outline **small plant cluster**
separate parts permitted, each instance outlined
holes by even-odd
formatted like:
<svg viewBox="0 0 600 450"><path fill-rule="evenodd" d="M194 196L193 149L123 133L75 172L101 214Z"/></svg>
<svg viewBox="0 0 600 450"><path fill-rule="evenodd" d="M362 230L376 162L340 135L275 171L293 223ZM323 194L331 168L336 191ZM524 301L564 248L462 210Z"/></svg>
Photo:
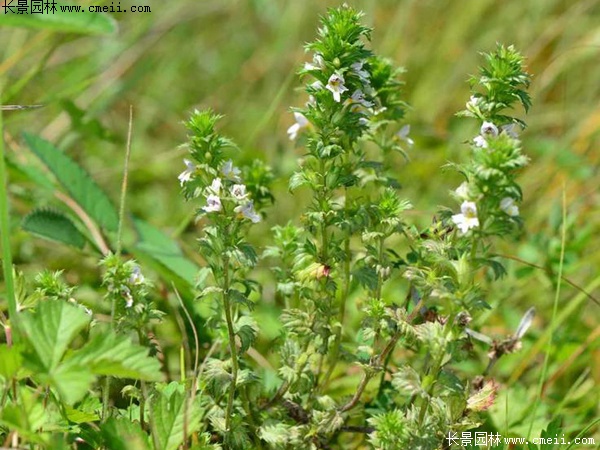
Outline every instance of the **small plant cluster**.
<svg viewBox="0 0 600 450"><path fill-rule="evenodd" d="M469 142L470 158L448 166L463 175L465 181L450 193L457 204L440 210L424 230L409 221L410 201L401 197L394 171L398 155L407 156L414 144L403 120L407 106L402 99L402 71L367 47L371 30L361 24L361 13L345 6L331 10L322 19L316 40L305 47L311 58L300 71L307 103L292 110L295 120L287 135L305 152L289 182L290 192L311 198L302 217L272 228L272 244L258 252L250 237L274 200L268 188L274 176L261 162L239 169L233 161L238 147L215 128L220 116L209 110L195 111L187 122L189 156L178 179L185 198L196 206L196 224L200 228L199 249L204 265L195 278L195 303L209 306L211 312L201 326L193 304L183 300L173 285L185 316L184 334L193 336L194 344L182 345L179 380L173 379L165 368L162 350L152 333L164 316L138 263L121 255L120 243L102 258L104 313L89 311L56 273L41 273L32 291L18 275L14 301L9 300L10 322L3 316L7 344L0 345L0 434L5 446L36 448L177 449L328 449L333 448L424 449L447 448L447 433L476 429L482 422L480 414L492 405L499 386L490 371L501 355L516 351L535 314L530 308L515 334L495 342L473 329L487 304L486 285L504 274L503 266L492 254L494 239L512 234L523 225L518 206L523 196L515 175L528 163L518 135L526 124L510 112L520 105L527 111L529 76L523 69L523 59L513 47L497 46L471 81L472 95L458 116L475 119L480 133ZM257 302L272 301L280 310L280 336L265 355L258 352L261 328L253 314ZM164 267L187 269L177 248L169 247L169 259L155 248L165 245L149 225L136 220L136 228L143 240L138 255L152 255ZM67 218L43 210L29 217L23 226L48 237L50 224L62 224L52 235L73 244L78 230ZM481 359L473 340L490 345L487 368L476 376L460 370L461 363ZM112 215L92 209L103 202L99 193L88 213L107 231L117 231ZM253 269L259 262L272 270L275 288L252 279ZM30 137L32 148L49 162L51 148ZM254 363L260 358L277 367L267 383L264 370ZM95 234L83 236L97 248L111 247ZM349 319L349 310L357 311L359 321Z"/></svg>

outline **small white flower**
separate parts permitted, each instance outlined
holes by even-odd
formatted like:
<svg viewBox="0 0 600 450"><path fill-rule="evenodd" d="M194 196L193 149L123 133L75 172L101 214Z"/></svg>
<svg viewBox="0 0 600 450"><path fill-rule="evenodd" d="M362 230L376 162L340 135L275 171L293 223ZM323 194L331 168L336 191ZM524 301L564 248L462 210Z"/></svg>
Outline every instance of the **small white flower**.
<svg viewBox="0 0 600 450"><path fill-rule="evenodd" d="M515 123L509 123L511 124L506 124L502 126L501 127L501 131L505 132L507 135L514 139L518 139L518 135Z"/></svg>
<svg viewBox="0 0 600 450"><path fill-rule="evenodd" d="M372 107L373 103L369 101L366 100L364 94L361 90L356 90L352 95L348 102L352 104L359 104L367 108Z"/></svg>
<svg viewBox="0 0 600 450"><path fill-rule="evenodd" d="M234 198L238 200L242 200L246 199L248 195L246 191L246 186L241 184L236 184L232 186L231 190L231 194Z"/></svg>
<svg viewBox="0 0 600 450"><path fill-rule="evenodd" d="M304 70L310 71L311 70L322 70L325 64L323 57L320 54L316 53L313 57L313 63L305 63L304 66Z"/></svg>
<svg viewBox="0 0 600 450"><path fill-rule="evenodd" d="M314 89L315 90L320 90L324 88L322 82L317 80L311 84L310 83L310 87Z"/></svg>
<svg viewBox="0 0 600 450"><path fill-rule="evenodd" d="M129 279L129 283L132 285L137 285L141 284L145 281L145 277L143 275L139 266L135 265L133 269Z"/></svg>
<svg viewBox="0 0 600 450"><path fill-rule="evenodd" d="M215 195L209 195L207 198L207 205L202 208L202 210L208 213L211 212L217 212L221 211L222 207L221 201L219 197Z"/></svg>
<svg viewBox="0 0 600 450"><path fill-rule="evenodd" d="M368 84L369 82L370 75L368 71L362 69L365 62L364 60L355 63L351 65L351 68L354 72L364 84Z"/></svg>
<svg viewBox="0 0 600 450"><path fill-rule="evenodd" d="M485 121L482 125L480 129L480 135L483 136L491 136L495 137L498 136L498 129L493 123Z"/></svg>
<svg viewBox="0 0 600 450"><path fill-rule="evenodd" d="M241 170L233 166L232 160L227 160L224 164L221 170L224 176L228 179L235 181L239 181L240 179L239 174L240 176Z"/></svg>
<svg viewBox="0 0 600 450"><path fill-rule="evenodd" d="M415 142L409 137L410 129L410 124L405 124L396 134L396 136L401 140L406 142L407 144L412 146Z"/></svg>
<svg viewBox="0 0 600 450"><path fill-rule="evenodd" d="M452 216L452 221L458 226L461 231L461 234L465 234L470 229L479 226L479 221L477 215L477 210L475 202L465 201L461 205L461 213Z"/></svg>
<svg viewBox="0 0 600 450"><path fill-rule="evenodd" d="M221 189L222 183L220 178L215 178L212 182L210 186L207 187L207 191L211 194L218 196L220 195L220 191Z"/></svg>
<svg viewBox="0 0 600 450"><path fill-rule="evenodd" d="M368 126L369 124L370 123L368 118L364 117L360 117L358 121L360 125Z"/></svg>
<svg viewBox="0 0 600 450"><path fill-rule="evenodd" d="M464 200L468 200L469 198L468 182L464 182L455 190L456 196Z"/></svg>
<svg viewBox="0 0 600 450"><path fill-rule="evenodd" d="M479 135L473 139L475 146L482 148L488 148L488 144L486 140L483 136Z"/></svg>
<svg viewBox="0 0 600 450"><path fill-rule="evenodd" d="M295 123L288 128L287 133L290 140L295 140L299 132L303 129L309 127L309 122L307 118L302 114L298 112L294 112Z"/></svg>
<svg viewBox="0 0 600 450"><path fill-rule="evenodd" d="M121 292L124 297L125 297L126 303L126 308L131 308L133 304L134 300L131 294L131 292L129 288L125 286L122 286Z"/></svg>
<svg viewBox="0 0 600 450"><path fill-rule="evenodd" d="M517 205L515 203L514 199L510 197L506 197L501 200L500 205L500 209L507 214L512 217L518 216L519 214L519 209Z"/></svg>
<svg viewBox="0 0 600 450"><path fill-rule="evenodd" d="M191 179L196 169L196 165L187 159L183 159L184 163L186 167L186 168L178 177L181 186L182 186Z"/></svg>
<svg viewBox="0 0 600 450"><path fill-rule="evenodd" d="M341 100L341 94L349 90L344 85L345 81L342 75L337 73L333 73L330 77L326 86L326 89L332 92L334 100L339 103Z"/></svg>
<svg viewBox="0 0 600 450"><path fill-rule="evenodd" d="M234 211L244 217L250 220L254 223L258 223L261 219L260 215L256 213L254 209L253 202L249 201L244 204L238 206L234 208Z"/></svg>
<svg viewBox="0 0 600 450"><path fill-rule="evenodd" d="M477 107L478 104L480 100L480 98L472 95L466 105L467 109Z"/></svg>

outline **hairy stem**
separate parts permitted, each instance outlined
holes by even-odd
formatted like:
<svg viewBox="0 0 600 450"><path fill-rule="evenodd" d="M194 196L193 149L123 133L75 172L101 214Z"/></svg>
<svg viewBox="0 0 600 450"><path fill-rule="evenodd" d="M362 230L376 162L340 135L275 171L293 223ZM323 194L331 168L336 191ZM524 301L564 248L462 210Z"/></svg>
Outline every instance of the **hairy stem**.
<svg viewBox="0 0 600 450"><path fill-rule="evenodd" d="M227 326L229 343L229 348L232 361L232 376L226 412L226 427L227 431L230 431L231 421L237 380L238 370L239 370L238 363L237 349L235 339L235 334L233 322L232 306L229 296L229 261L228 256L224 256L223 261L224 276L223 295L223 300L225 313L225 317Z"/></svg>

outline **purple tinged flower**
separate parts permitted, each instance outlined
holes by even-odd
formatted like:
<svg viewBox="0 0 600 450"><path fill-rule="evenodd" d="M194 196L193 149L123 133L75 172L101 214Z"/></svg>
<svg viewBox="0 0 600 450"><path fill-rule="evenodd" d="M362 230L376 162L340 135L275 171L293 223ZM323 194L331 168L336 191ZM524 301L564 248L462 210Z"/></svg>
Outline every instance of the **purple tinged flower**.
<svg viewBox="0 0 600 450"><path fill-rule="evenodd" d="M309 122L307 118L302 114L298 112L294 112L295 123L288 128L287 133L290 140L295 140L297 137L299 132L309 126Z"/></svg>
<svg viewBox="0 0 600 450"><path fill-rule="evenodd" d="M345 82L344 77L338 73L333 73L330 77L326 86L326 89L332 92L334 100L339 103L341 100L341 94L349 90L344 85Z"/></svg>
<svg viewBox="0 0 600 450"><path fill-rule="evenodd" d="M186 182L190 181L196 169L196 165L191 162L191 161L187 159L183 159L184 163L186 167L186 168L178 177L181 186L183 186Z"/></svg>

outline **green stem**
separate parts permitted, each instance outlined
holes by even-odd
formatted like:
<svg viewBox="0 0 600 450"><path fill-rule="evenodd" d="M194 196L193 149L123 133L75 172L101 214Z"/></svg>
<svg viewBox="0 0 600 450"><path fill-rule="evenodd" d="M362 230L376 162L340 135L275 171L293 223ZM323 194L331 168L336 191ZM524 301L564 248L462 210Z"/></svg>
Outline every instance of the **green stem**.
<svg viewBox="0 0 600 450"><path fill-rule="evenodd" d="M12 257L10 243L10 222L8 208L7 175L6 171L3 127L2 116L0 111L0 231L2 244L3 264L2 263L5 282L6 296L8 304L9 319L12 323L12 329L17 331L13 336L13 342L17 343L19 338L18 329L17 304L15 295L13 274Z"/></svg>
<svg viewBox="0 0 600 450"><path fill-rule="evenodd" d="M238 370L239 370L236 344L235 339L235 334L232 316L232 309L229 294L229 260L227 256L223 256L224 279L223 292L223 300L229 340L229 348L232 361L232 379L230 387L226 413L226 430L230 432L231 421L237 380Z"/></svg>

